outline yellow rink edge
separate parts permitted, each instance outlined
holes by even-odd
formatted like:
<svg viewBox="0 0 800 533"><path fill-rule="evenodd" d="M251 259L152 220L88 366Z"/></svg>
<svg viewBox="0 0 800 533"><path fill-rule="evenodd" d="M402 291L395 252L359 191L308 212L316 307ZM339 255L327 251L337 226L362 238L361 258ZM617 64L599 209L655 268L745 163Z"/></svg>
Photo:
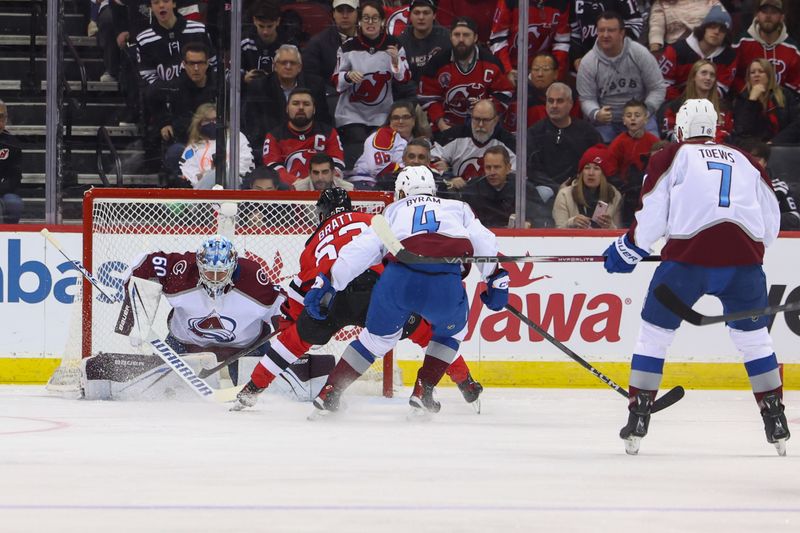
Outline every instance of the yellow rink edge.
<svg viewBox="0 0 800 533"><path fill-rule="evenodd" d="M485 386L494 387L590 388L606 387L588 371L576 363L568 362L468 361L472 375ZM680 384L687 388L708 389L749 389L750 385L742 363L700 363L666 362L662 388L669 388ZM44 384L60 363L60 359L50 358L0 358L0 384ZM596 368L620 385L626 387L629 371L629 362L591 362ZM783 368L784 385L786 389L800 390L800 364L785 364ZM403 385L411 386L421 363L417 361L398 361L403 378ZM442 381L442 385L451 385L450 380L446 376Z"/></svg>

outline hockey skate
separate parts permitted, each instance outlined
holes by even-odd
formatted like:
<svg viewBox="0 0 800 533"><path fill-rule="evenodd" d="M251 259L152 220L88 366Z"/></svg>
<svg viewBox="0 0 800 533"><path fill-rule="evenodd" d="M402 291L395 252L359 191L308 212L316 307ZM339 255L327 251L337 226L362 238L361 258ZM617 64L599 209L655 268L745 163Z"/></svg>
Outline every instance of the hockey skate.
<svg viewBox="0 0 800 533"><path fill-rule="evenodd" d="M413 391L409 401L411 409L408 415L408 420L421 419L429 419L430 415L439 412L441 408L441 404L433 396L434 386L424 383L419 377L415 383Z"/></svg>
<svg viewBox="0 0 800 533"><path fill-rule="evenodd" d="M258 400L258 395L266 389L266 388L257 387L251 379L237 395L234 405L230 409L230 411L240 411L246 408L255 406Z"/></svg>
<svg viewBox="0 0 800 533"><path fill-rule="evenodd" d="M481 403L479 397L483 390L483 386L472 378L471 374L468 374L467 379L457 385L466 402L473 406L477 414L480 414L481 410Z"/></svg>
<svg viewBox="0 0 800 533"><path fill-rule="evenodd" d="M324 417L331 416L339 412L342 407L341 397L342 391L337 389L333 384L326 384L322 389L317 397L313 401L314 411L306 418L312 421Z"/></svg>
<svg viewBox="0 0 800 533"><path fill-rule="evenodd" d="M786 456L786 442L790 437L787 421L784 411L784 406L777 394L769 394L763 398L761 413L764 423L766 435L768 442L774 444L779 456Z"/></svg>
<svg viewBox="0 0 800 533"><path fill-rule="evenodd" d="M653 402L653 398L649 392L645 391L639 391L636 396L633 403L629 405L629 415L627 424L620 431L620 436L625 442L625 449L627 454L632 455L638 454L641 440L647 434Z"/></svg>

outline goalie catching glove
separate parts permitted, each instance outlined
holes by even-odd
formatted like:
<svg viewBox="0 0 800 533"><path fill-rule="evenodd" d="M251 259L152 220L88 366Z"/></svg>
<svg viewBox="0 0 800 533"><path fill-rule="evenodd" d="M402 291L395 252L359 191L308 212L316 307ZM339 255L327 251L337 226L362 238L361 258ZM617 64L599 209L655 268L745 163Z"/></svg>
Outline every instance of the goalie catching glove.
<svg viewBox="0 0 800 533"><path fill-rule="evenodd" d="M307 311L308 315L317 320L322 320L326 319L331 305L336 293L328 278L323 274L319 274L316 278L312 287L307 293L304 299L304 304Z"/></svg>
<svg viewBox="0 0 800 533"><path fill-rule="evenodd" d="M509 276L507 270L499 269L486 280L487 289L480 294L481 301L491 310L496 311L502 310L508 302L509 294Z"/></svg>
<svg viewBox="0 0 800 533"><path fill-rule="evenodd" d="M604 253L605 257L604 266L608 273L629 273L633 271L638 262L648 256L648 252L638 247L631 242L626 234L621 236L608 247Z"/></svg>

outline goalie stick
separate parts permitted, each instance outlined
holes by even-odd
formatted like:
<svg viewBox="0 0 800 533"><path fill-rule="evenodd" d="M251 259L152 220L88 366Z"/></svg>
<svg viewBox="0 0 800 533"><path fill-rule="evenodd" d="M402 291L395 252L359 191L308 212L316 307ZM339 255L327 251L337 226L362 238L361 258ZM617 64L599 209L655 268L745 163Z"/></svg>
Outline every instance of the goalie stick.
<svg viewBox="0 0 800 533"><path fill-rule="evenodd" d="M696 326L702 326L716 323L727 322L776 314L782 312L786 312L800 310L800 301L791 302L781 305L749 310L710 316L701 314L693 309L684 302L665 284L661 284L654 289L655 297L666 307L682 319Z"/></svg>
<svg viewBox="0 0 800 533"><path fill-rule="evenodd" d="M42 236L56 248L66 260L73 264L86 279L105 297L111 302L115 301L101 288L99 281L84 267L82 263L76 260L72 260L64 251L60 244L50 232L44 227L40 232Z"/></svg>
<svg viewBox="0 0 800 533"><path fill-rule="evenodd" d="M278 330L270 330L262 335L249 346L241 350L212 368L204 368L197 374L201 378L205 378L229 366L234 362L248 355L262 345L275 334Z"/></svg>
<svg viewBox="0 0 800 533"><path fill-rule="evenodd" d="M578 363L607 385L627 399L630 397L626 390L596 368L550 334L543 328L531 320L518 310L508 303L504 308L534 331L543 337L572 359ZM684 396L685 392L682 386L678 385L665 393L654 401L651 413L655 413L672 405L678 401Z"/></svg>
<svg viewBox="0 0 800 533"><path fill-rule="evenodd" d="M551 263L573 263L604 262L606 257L601 255L553 256L448 256L442 257L422 256L407 250L395 236L388 222L383 215L378 214L372 217L371 226L384 245L400 262L408 264L428 264L447 263L452 264L517 262L522 263L534 262ZM653 262L661 260L660 256L647 256L641 260Z"/></svg>

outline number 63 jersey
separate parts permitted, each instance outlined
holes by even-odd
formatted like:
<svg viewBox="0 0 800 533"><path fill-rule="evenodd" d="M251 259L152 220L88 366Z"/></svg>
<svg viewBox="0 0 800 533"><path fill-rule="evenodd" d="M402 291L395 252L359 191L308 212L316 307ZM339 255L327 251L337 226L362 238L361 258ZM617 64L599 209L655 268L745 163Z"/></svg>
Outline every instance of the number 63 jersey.
<svg viewBox="0 0 800 533"><path fill-rule="evenodd" d="M762 264L765 247L776 240L780 224L779 206L769 178L756 161L738 149L722 144L689 141L681 144L672 144L653 155L648 166L641 193L641 203L628 234L634 244L648 251L659 238L664 237L668 240L661 252L662 259L712 267Z"/></svg>

